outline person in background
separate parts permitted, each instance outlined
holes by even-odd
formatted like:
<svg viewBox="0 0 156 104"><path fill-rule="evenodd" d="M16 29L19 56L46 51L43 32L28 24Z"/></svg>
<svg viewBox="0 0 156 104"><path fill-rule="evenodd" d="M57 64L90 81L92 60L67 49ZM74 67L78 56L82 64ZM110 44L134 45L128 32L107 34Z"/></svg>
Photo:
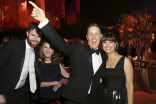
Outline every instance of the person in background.
<svg viewBox="0 0 156 104"><path fill-rule="evenodd" d="M102 44L102 47L105 52L107 56L106 63L106 65L103 69L101 73L102 81L102 88L100 88L98 96L98 103L96 104L133 104L134 89L133 86L133 67L131 62L129 58L127 57L125 57L117 53L117 50L119 46L117 39L114 33L112 32L105 32L101 40Z"/></svg>
<svg viewBox="0 0 156 104"><path fill-rule="evenodd" d="M38 59L38 52L34 49L40 42L42 33L38 27L38 23L36 22L31 22L28 27L28 31L26 32L27 38L28 39L20 40L10 40L3 45L0 49L0 104L28 104L28 98L29 92L30 90L32 94L34 94L38 92L37 88L38 88L39 83L36 83L39 81L37 76L35 74L35 70L34 70L36 63L36 62ZM29 72L29 76L28 74Z"/></svg>
<svg viewBox="0 0 156 104"><path fill-rule="evenodd" d="M37 48L38 52L40 49L40 45L38 45Z"/></svg>
<svg viewBox="0 0 156 104"><path fill-rule="evenodd" d="M9 37L10 36L7 35L3 36L3 38L2 43L0 47L2 47L8 40L9 42Z"/></svg>
<svg viewBox="0 0 156 104"><path fill-rule="evenodd" d="M66 71L62 65L62 63L59 57L55 51L53 46L52 45L50 40L46 39L42 41L40 51L39 53L40 57L38 61L38 64L36 68L36 71L40 79L40 92L41 100L42 104L51 104L49 103L55 100L60 99L62 93L65 87L66 86L62 83L61 82L63 77L68 78L69 78L70 74L66 72ZM37 99L37 96L35 97L32 96L32 99ZM57 88L56 91L54 89L57 85L58 86L58 90Z"/></svg>
<svg viewBox="0 0 156 104"><path fill-rule="evenodd" d="M11 40L15 39L13 40L17 40L19 39L15 36L13 36L12 35Z"/></svg>

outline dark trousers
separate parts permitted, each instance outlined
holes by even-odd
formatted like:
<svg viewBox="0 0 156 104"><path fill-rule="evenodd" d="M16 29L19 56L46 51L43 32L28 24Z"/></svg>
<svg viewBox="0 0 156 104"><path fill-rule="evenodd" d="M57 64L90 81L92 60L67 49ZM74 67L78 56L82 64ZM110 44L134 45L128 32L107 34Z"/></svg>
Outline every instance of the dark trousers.
<svg viewBox="0 0 156 104"><path fill-rule="evenodd" d="M92 104L90 103L91 99L90 101L90 95L88 93L88 95L84 101L80 102L76 102L68 100L67 101L66 99L64 104Z"/></svg>
<svg viewBox="0 0 156 104"><path fill-rule="evenodd" d="M25 84L24 86L18 89L14 89L11 95L9 96L11 97L6 98L6 104L28 104L28 95L29 91L27 86Z"/></svg>

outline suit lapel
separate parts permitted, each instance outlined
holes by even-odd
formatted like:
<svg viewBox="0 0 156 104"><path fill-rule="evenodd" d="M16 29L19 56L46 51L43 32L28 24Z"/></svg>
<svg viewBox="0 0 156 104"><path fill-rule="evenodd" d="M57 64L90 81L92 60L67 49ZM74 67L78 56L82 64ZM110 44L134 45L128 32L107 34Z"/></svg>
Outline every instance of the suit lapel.
<svg viewBox="0 0 156 104"><path fill-rule="evenodd" d="M21 74L22 70L24 63L25 58L26 46L25 41L26 40L22 41L21 54L21 59L20 68L20 72ZM38 52L34 49L35 55L35 60L34 65L37 65L38 56Z"/></svg>
<svg viewBox="0 0 156 104"><path fill-rule="evenodd" d="M93 75L93 73L92 60L91 51L89 46L87 42L84 44L84 48L83 46L82 52L81 50L79 55L81 56L79 57L86 67L86 68L90 73L91 74Z"/></svg>
<svg viewBox="0 0 156 104"><path fill-rule="evenodd" d="M38 53L34 48L35 56L35 60L34 64L36 67L38 58Z"/></svg>
<svg viewBox="0 0 156 104"><path fill-rule="evenodd" d="M22 71L22 70L25 58L25 53L26 47L25 40L22 41L21 53L21 57L20 70L20 76Z"/></svg>
<svg viewBox="0 0 156 104"><path fill-rule="evenodd" d="M81 56L79 57L84 64L87 68L87 69L93 76L94 72L93 73L92 59L91 48L89 46L87 41L84 45L84 50L79 52L81 53L79 55ZM101 53L102 60L103 62L100 66L96 73L95 74L101 70L101 67L102 69L105 64L105 55L103 51L99 52Z"/></svg>
<svg viewBox="0 0 156 104"><path fill-rule="evenodd" d="M92 67L92 57L91 50L88 44L85 43L85 47L88 59Z"/></svg>
<svg viewBox="0 0 156 104"><path fill-rule="evenodd" d="M19 81L21 74L24 62L25 58L25 46L26 48L25 44L25 40L23 40L16 45L20 45L19 49L17 50L21 52L20 53L18 56L20 60L21 60L19 64L19 68L17 72L15 77L15 81ZM13 88L15 88L15 87L17 83L17 82L13 84Z"/></svg>

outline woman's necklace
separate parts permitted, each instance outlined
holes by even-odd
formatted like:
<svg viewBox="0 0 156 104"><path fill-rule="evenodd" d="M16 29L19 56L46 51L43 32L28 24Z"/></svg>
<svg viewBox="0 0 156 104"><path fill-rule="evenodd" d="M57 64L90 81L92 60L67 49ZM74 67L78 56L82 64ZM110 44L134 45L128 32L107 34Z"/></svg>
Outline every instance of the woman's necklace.
<svg viewBox="0 0 156 104"><path fill-rule="evenodd" d="M108 60L109 61L110 61L116 58L118 56L116 55L115 57L111 59L110 57Z"/></svg>

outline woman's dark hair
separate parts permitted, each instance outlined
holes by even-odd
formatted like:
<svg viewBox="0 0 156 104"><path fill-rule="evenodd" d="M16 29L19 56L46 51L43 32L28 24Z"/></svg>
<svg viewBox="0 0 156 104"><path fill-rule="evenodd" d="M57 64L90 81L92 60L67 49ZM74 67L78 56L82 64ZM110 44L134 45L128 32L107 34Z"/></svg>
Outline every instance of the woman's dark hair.
<svg viewBox="0 0 156 104"><path fill-rule="evenodd" d="M59 60L59 56L58 55L55 51L54 48L54 46L52 45L50 40L48 39L44 39L41 44L41 47L39 53L41 61L41 64L44 65L45 61L45 59L43 51L42 52L43 45L45 42L49 44L50 45L50 49L51 47L54 51L52 54L51 59L51 64L49 65L56 65L57 64Z"/></svg>
<svg viewBox="0 0 156 104"><path fill-rule="evenodd" d="M113 32L105 32L102 37L101 39L101 43L102 43L108 40L108 41L112 41L116 43L115 51L116 50L120 47L119 46L118 39L117 38Z"/></svg>

